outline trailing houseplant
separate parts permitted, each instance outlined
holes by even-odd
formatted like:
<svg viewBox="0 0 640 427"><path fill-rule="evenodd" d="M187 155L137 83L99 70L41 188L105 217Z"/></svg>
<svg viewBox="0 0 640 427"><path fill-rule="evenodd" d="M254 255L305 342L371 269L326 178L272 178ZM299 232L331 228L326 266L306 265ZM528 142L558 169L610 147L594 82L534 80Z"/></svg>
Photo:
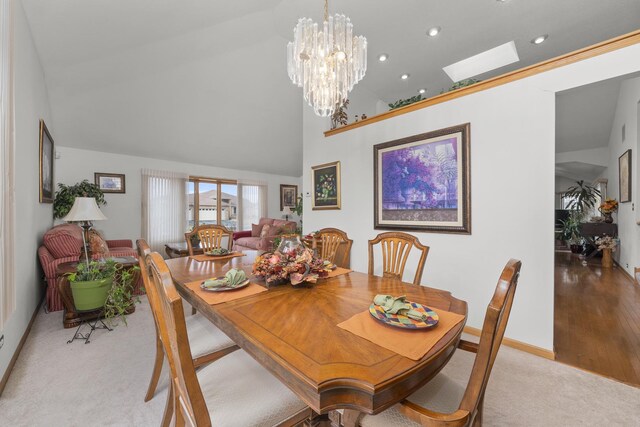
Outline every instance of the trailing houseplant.
<svg viewBox="0 0 640 427"><path fill-rule="evenodd" d="M104 194L96 184L91 183L87 180L83 180L82 182L69 186L62 183L58 183L58 190L56 191L53 206L54 219L57 219L65 217L72 207L77 196L78 197L94 197L98 206L106 205Z"/></svg>
<svg viewBox="0 0 640 427"><path fill-rule="evenodd" d="M75 271L67 275L71 287L75 308L82 311L95 310L104 308L104 317L110 324L115 325L114 318L119 317L127 324L125 315L129 313L132 307L140 301L138 297L133 295L134 285L134 280L140 267L124 268L113 260L107 260L103 262L93 261L86 263L79 263Z"/></svg>
<svg viewBox="0 0 640 427"><path fill-rule="evenodd" d="M119 317L127 326L126 314L129 314L136 303L140 303L139 297L133 295L134 287L134 279L138 277L136 273L140 270L138 266L126 269L121 267L117 269L117 273L115 277L115 281L108 294L104 306L104 318L113 326L117 325L115 318Z"/></svg>
<svg viewBox="0 0 640 427"><path fill-rule="evenodd" d="M112 288L117 269L116 261L110 260L103 262L93 261L86 263L82 262L78 264L75 271L67 275L70 285L76 309L83 311L91 310L95 310L103 307L107 299L110 289Z"/></svg>
<svg viewBox="0 0 640 427"><path fill-rule="evenodd" d="M388 105L391 111L392 110L399 108L418 102L422 100L422 95L415 95L417 96L410 97L410 98L397 100L396 102L388 104Z"/></svg>

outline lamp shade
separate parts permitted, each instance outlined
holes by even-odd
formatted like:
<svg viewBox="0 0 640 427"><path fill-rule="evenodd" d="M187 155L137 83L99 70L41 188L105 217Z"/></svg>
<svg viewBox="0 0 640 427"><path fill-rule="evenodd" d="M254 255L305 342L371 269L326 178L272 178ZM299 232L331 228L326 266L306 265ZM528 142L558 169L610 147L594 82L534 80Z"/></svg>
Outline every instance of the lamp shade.
<svg viewBox="0 0 640 427"><path fill-rule="evenodd" d="M64 221L73 222L105 220L107 219L100 210L96 202L95 198L89 197L77 197L70 211L63 219Z"/></svg>
<svg viewBox="0 0 640 427"><path fill-rule="evenodd" d="M292 213L292 211L290 207L289 206L285 206L282 211L285 215L291 215Z"/></svg>

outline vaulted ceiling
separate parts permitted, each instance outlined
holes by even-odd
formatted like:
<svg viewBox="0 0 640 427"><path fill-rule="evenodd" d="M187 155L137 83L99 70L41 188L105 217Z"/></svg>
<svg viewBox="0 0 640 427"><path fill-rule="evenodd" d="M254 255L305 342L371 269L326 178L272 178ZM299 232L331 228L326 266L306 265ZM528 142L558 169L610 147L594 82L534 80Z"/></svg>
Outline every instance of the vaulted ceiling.
<svg viewBox="0 0 640 427"><path fill-rule="evenodd" d="M53 117L52 133L59 145L295 176L302 175L302 91L289 82L285 66L285 45L299 16L322 20L322 0L22 0L45 73ZM435 95L452 84L441 68L506 42L514 40L521 59L518 63L478 76L480 80L534 63L640 28L640 1L634 0L607 2L600 0L442 0L338 0L330 2L330 10L350 15L357 34L366 35L369 43L369 69L360 86L386 102L415 95L420 87L427 88L426 96ZM529 41L540 34L549 34L547 42L535 46ZM436 37L425 36L428 28L439 26L443 31ZM391 56L382 64L376 58L382 52ZM398 77L404 72L412 76L404 82Z"/></svg>

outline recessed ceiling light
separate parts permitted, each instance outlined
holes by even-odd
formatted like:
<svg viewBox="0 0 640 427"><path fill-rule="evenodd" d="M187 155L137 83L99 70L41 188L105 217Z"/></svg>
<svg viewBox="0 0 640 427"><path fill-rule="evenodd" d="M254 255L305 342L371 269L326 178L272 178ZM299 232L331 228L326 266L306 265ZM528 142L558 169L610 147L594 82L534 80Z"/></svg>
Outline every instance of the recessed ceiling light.
<svg viewBox="0 0 640 427"><path fill-rule="evenodd" d="M422 88L418 90L419 94L423 94L426 93L426 89Z"/></svg>
<svg viewBox="0 0 640 427"><path fill-rule="evenodd" d="M406 74L403 74L399 77L403 80L407 80L410 76L411 75L404 73Z"/></svg>
<svg viewBox="0 0 640 427"><path fill-rule="evenodd" d="M379 55L378 60L381 62L385 62L389 57L389 55L385 53L383 53Z"/></svg>
<svg viewBox="0 0 640 427"><path fill-rule="evenodd" d="M532 40L531 41L532 44L536 44L537 45L542 43L546 41L548 37L548 35L547 34L536 37Z"/></svg>
<svg viewBox="0 0 640 427"><path fill-rule="evenodd" d="M441 29L440 27L432 27L434 28L430 28L427 33L429 36L434 37L440 33Z"/></svg>

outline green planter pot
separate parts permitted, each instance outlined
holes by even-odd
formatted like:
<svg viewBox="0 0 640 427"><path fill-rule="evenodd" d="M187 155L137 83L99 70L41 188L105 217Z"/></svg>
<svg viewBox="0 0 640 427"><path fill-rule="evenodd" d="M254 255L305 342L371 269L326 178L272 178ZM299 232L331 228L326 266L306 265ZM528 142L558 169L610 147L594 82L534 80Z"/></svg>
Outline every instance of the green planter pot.
<svg viewBox="0 0 640 427"><path fill-rule="evenodd" d="M95 310L103 307L106 301L109 291L113 284L113 277L92 281L79 281L70 283L72 293L76 309L84 311L89 310Z"/></svg>

